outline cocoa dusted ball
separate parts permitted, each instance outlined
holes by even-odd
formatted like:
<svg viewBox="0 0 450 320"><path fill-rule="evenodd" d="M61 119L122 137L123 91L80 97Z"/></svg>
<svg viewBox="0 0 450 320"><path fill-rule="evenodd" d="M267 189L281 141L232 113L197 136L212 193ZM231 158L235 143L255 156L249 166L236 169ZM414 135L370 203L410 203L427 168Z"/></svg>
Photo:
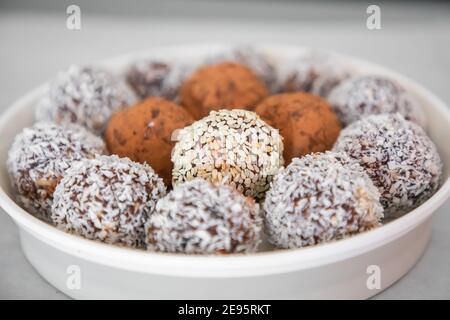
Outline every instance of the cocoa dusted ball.
<svg viewBox="0 0 450 320"><path fill-rule="evenodd" d="M214 185L202 179L198 178L176 187L166 196L158 202L155 212L150 216L146 226L146 242L149 250L195 254L247 253L256 251L260 240L260 233L262 221L259 215L259 208L252 198L247 198L229 186L221 185Z"/></svg>
<svg viewBox="0 0 450 320"><path fill-rule="evenodd" d="M420 205L435 193L439 186L443 168L442 162L435 146L421 127L414 123L406 120L399 114L371 115L355 122L343 129L333 149L345 152L351 157L357 160L366 171L381 194L381 203L385 209L386 217L391 218L397 217Z"/></svg>
<svg viewBox="0 0 450 320"><path fill-rule="evenodd" d="M379 194L377 189L359 164L344 153L327 152L307 155L301 158L294 158L289 166L283 170L275 177L270 189L267 193L263 208L264 212L265 225L269 241L276 246L282 248L295 248L327 242L347 237L380 226L380 221L383 217L383 209L379 201Z"/></svg>
<svg viewBox="0 0 450 320"><path fill-rule="evenodd" d="M284 138L284 158L287 164L295 157L299 157L312 152L320 152L331 149L338 136L340 129L340 124L335 114L325 100L319 97L306 93L298 92L296 93L288 93L276 95L267 98L256 107L255 111L262 119L275 128L279 128L281 136Z"/></svg>
<svg viewBox="0 0 450 320"><path fill-rule="evenodd" d="M180 93L181 99L181 104L184 106L198 119L207 115L213 110L240 108L250 110L254 108L258 103L268 95L268 91L265 85L248 67L232 62L225 62L220 64L204 66L200 68L189 77L182 86Z"/></svg>
<svg viewBox="0 0 450 320"><path fill-rule="evenodd" d="M107 243L139 248L143 248L145 235L144 224L155 209L157 201L166 194L166 189L161 178L147 165L134 162L129 159L115 156L99 156L94 159L87 159L74 163L57 187L54 193L54 202L52 208L52 220L59 229L82 236L88 239L97 240Z"/></svg>
<svg viewBox="0 0 450 320"><path fill-rule="evenodd" d="M111 115L115 112L135 102L135 97L133 91L122 81L105 70L95 67L89 67L71 66L67 71L61 72L55 80L50 85L48 90L38 104L35 113L35 118L38 120L54 122L58 124L76 123L81 125L98 135L102 134Z"/></svg>
<svg viewBox="0 0 450 320"><path fill-rule="evenodd" d="M326 54L312 53L301 57L291 59L281 64L279 74L280 92L295 92L299 91L306 92L326 98L333 88L340 84L344 80L350 77L351 73L349 68L336 59Z"/></svg>
<svg viewBox="0 0 450 320"><path fill-rule="evenodd" d="M259 200L263 199L265 193L273 177L283 163L283 141L277 130L265 123L253 112L245 110L235 109L227 110L213 111L206 117L181 130L178 136L178 141L173 149L172 160L174 167L172 176L174 185L200 177L212 182L221 182L231 185L247 196L251 196Z"/></svg>
<svg viewBox="0 0 450 320"><path fill-rule="evenodd" d="M97 154L103 154L107 152L102 140L82 127L77 125L62 126L50 123L38 123L33 126L25 129L16 136L8 154L7 167L13 188L17 195L18 202L29 212L46 221L50 222L50 209L53 202L53 193L57 185L73 162L86 158L93 158Z"/></svg>
<svg viewBox="0 0 450 320"><path fill-rule="evenodd" d="M262 49L247 45L238 45L221 51L208 59L208 63L216 64L221 62L228 61L239 63L246 66L252 70L254 74L258 76L266 85L272 93L277 90L277 69L272 57Z"/></svg>
<svg viewBox="0 0 450 320"><path fill-rule="evenodd" d="M398 84L392 80L380 76L368 75L348 79L333 89L329 95L328 100L334 110L337 114L343 126L345 126L368 115L388 113L392 114L399 113L405 117L405 119L412 121L423 127L426 127L426 117L419 102L403 88Z"/></svg>
<svg viewBox="0 0 450 320"><path fill-rule="evenodd" d="M146 162L162 177L168 186L171 182L171 174L172 170L171 153L174 143L171 139L172 134L178 129L181 129L195 121L193 117L182 107L174 103L158 97L153 97L145 100L133 106L116 113L112 116L105 133L105 140L109 150L112 154L116 154L122 157L128 157L133 160L141 163Z"/></svg>

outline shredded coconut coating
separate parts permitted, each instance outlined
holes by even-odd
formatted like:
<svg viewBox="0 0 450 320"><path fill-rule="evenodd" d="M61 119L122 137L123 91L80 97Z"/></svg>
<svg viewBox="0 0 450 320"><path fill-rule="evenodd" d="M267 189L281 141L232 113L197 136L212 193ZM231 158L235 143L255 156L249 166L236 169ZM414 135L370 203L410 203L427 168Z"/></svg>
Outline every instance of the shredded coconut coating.
<svg viewBox="0 0 450 320"><path fill-rule="evenodd" d="M368 76L360 76L348 79L336 87L328 96L328 100L334 110L337 114L342 124L345 126L365 116L376 114L392 113L400 113L408 120L412 121L425 128L426 124L426 117L419 102L410 94L403 89L400 85L389 79L378 76L370 75Z"/></svg>
<svg viewBox="0 0 450 320"><path fill-rule="evenodd" d="M299 91L306 92L326 98L333 88L352 75L349 67L332 58L328 55L319 53L311 53L305 56L289 59L280 65L279 72L280 92L295 92Z"/></svg>
<svg viewBox="0 0 450 320"><path fill-rule="evenodd" d="M225 61L231 61L245 65L249 68L264 82L271 92L275 92L277 85L277 72L276 65L271 57L263 51L251 46L245 45L237 45L229 48L207 59L207 63L216 64Z"/></svg>
<svg viewBox="0 0 450 320"><path fill-rule="evenodd" d="M147 249L152 250L193 254L249 253L256 252L260 239L260 232L262 225L262 220L259 214L259 207L252 198L247 198L229 186L223 185L214 185L202 179L198 178L175 187L166 197L158 202L155 212L150 217L146 225L146 233Z"/></svg>
<svg viewBox="0 0 450 320"><path fill-rule="evenodd" d="M349 156L357 160L366 171L381 194L381 203L385 209L386 217L395 218L418 206L434 194L439 186L442 173L442 162L434 144L428 137L423 129L417 125L404 119L400 114L386 114L384 115L373 115L356 122L341 131L340 135L334 146L333 150L346 152Z"/></svg>
<svg viewBox="0 0 450 320"><path fill-rule="evenodd" d="M17 200L20 205L34 215L48 222L50 221L50 211L53 200L53 193L56 186L73 162L86 158L93 158L97 154L103 154L107 152L102 140L78 125L61 126L50 123L38 123L33 126L25 129L19 134L15 138L8 154L7 167L13 188L16 193Z"/></svg>
<svg viewBox="0 0 450 320"><path fill-rule="evenodd" d="M280 248L296 248L330 241L347 237L379 226L383 215L383 209L379 202L379 193L368 176L364 172L358 163L343 153L326 152L307 155L301 158L294 158L291 164L286 168L280 171L272 183L270 189L267 193L263 208L266 228L270 242Z"/></svg>
<svg viewBox="0 0 450 320"><path fill-rule="evenodd" d="M197 64L191 65L160 60L150 59L143 59L133 64L127 72L126 77L128 83L134 90L137 95L142 99L152 96L158 96L177 101L180 87L184 81L192 72Z"/></svg>
<svg viewBox="0 0 450 320"><path fill-rule="evenodd" d="M85 127L97 135L101 135L106 127L108 120L113 113L135 102L135 97L133 91L122 81L106 71L99 68L89 67L72 66L66 71L60 73L57 77L50 85L48 91L39 102L35 112L35 117L37 120L52 121L59 124L76 123Z"/></svg>
<svg viewBox="0 0 450 320"><path fill-rule="evenodd" d="M179 131L177 138L178 140L173 150L172 159L174 166L172 174L173 184L176 185L200 177L212 182L224 182L232 186L245 195L254 197L258 200L262 199L279 167L283 165L283 143L278 131L264 122L253 112L238 109L213 111L208 116Z"/></svg>
<svg viewBox="0 0 450 320"><path fill-rule="evenodd" d="M136 163L127 158L119 158L115 156L99 156L94 159L86 159L73 164L55 190L51 217L54 223L59 229L94 240L98 240L106 243L138 248L143 248L145 235L144 224L156 207L156 202L166 194L166 189L162 181L149 165Z"/></svg>

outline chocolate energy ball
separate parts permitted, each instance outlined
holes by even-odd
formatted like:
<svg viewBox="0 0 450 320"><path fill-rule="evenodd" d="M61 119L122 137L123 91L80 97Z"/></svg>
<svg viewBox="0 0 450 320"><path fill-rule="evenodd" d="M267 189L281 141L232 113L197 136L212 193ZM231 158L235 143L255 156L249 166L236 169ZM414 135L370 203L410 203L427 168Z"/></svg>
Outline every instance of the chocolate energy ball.
<svg viewBox="0 0 450 320"><path fill-rule="evenodd" d="M328 97L329 102L337 114L343 126L345 126L367 115L389 113L401 113L406 119L416 123L423 127L426 127L426 117L419 102L398 84L392 80L379 76L368 75L351 78L346 80L332 90Z"/></svg>
<svg viewBox="0 0 450 320"><path fill-rule="evenodd" d="M296 93L288 93L270 96L258 105L255 111L262 119L275 128L278 128L284 139L284 158L286 163L290 163L291 159L295 157L299 157L312 152L320 152L331 149L338 136L340 129L340 124L335 114L331 109L327 102L321 98L307 93L298 92Z"/></svg>
<svg viewBox="0 0 450 320"><path fill-rule="evenodd" d="M298 91L307 92L326 98L333 88L339 84L344 80L350 77L351 74L349 68L338 61L325 54L311 54L290 60L281 65L279 73L280 92L296 92Z"/></svg>
<svg viewBox="0 0 450 320"><path fill-rule="evenodd" d="M81 125L98 135L102 134L111 115L115 112L130 104L134 103L135 97L131 89L123 82L104 70L99 68L89 67L71 66L67 71L60 73L56 79L51 83L48 90L42 99L41 99L35 112L35 119L45 121L51 121L59 124L76 123Z"/></svg>
<svg viewBox="0 0 450 320"><path fill-rule="evenodd" d="M147 162L164 180L168 186L171 182L171 174L172 170L171 153L174 143L171 139L171 137L175 130L180 129L194 122L193 118L185 109L174 103L157 97L149 98L133 106L116 113L112 117L105 132L105 140L110 152L142 163Z"/></svg>
<svg viewBox="0 0 450 320"><path fill-rule="evenodd" d="M343 238L380 226L380 220L383 216L383 209L379 202L379 194L377 189L358 163L343 153L327 152L307 155L301 158L295 158L289 166L283 170L275 177L270 189L267 193L263 208L266 228L270 242L279 248L297 248Z"/></svg>
<svg viewBox="0 0 450 320"><path fill-rule="evenodd" d="M383 115L372 115L355 122L343 129L333 149L339 151L344 151L351 157L357 160L366 171L381 194L381 203L385 209L386 217L391 218L397 217L416 207L432 196L438 188L442 171L442 163L435 146L421 127L405 119L399 114L385 114Z"/></svg>
<svg viewBox="0 0 450 320"><path fill-rule="evenodd" d="M234 187L245 195L255 197L258 201L263 198L271 180L283 163L283 141L277 130L268 125L253 112L244 110L227 110L213 111L206 117L181 130L178 136L178 141L173 149L172 160L174 167L172 176L174 185L178 185L184 182L200 177L212 182L224 182Z"/></svg>
<svg viewBox="0 0 450 320"><path fill-rule="evenodd" d="M128 83L134 90L137 95L142 99L153 96L159 96L171 100L178 100L178 95L180 86L193 70L193 66L156 59L145 59L135 63L127 70L126 77Z"/></svg>
<svg viewBox="0 0 450 320"><path fill-rule="evenodd" d="M259 213L259 207L252 198L247 198L229 186L221 185L214 185L202 179L198 178L175 187L166 197L158 202L155 212L150 216L146 226L146 234L147 248L151 250L192 254L248 253L256 251L260 240L260 233L262 222Z"/></svg>
<svg viewBox="0 0 450 320"><path fill-rule="evenodd" d="M144 247L144 241L145 235L144 224L155 208L157 201L166 194L166 189L161 178L159 178L149 165L136 163L126 158L119 158L115 156L99 156L94 159L87 159L74 163L57 187L54 193L54 200L51 217L54 223L59 229L94 240L98 240L107 243L139 248Z"/></svg>
<svg viewBox="0 0 450 320"><path fill-rule="evenodd" d="M180 93L181 99L181 104L184 106L198 119L207 115L213 110L219 110L225 108L229 109L238 108L250 110L254 108L258 103L268 95L268 90L264 84L248 67L232 62L225 62L220 64L205 66L200 68L191 75L182 86Z"/></svg>
<svg viewBox="0 0 450 320"><path fill-rule="evenodd" d="M270 55L259 49L246 45L239 45L230 48L219 53L210 58L208 62L214 64L226 61L232 61L246 66L252 70L266 85L269 90L273 92L276 91L277 83L277 75L276 77L277 70L274 62Z"/></svg>
<svg viewBox="0 0 450 320"><path fill-rule="evenodd" d="M25 129L16 136L8 154L7 167L13 188L17 195L17 200L23 208L39 218L50 222L50 211L53 200L53 193L57 185L73 162L86 158L93 158L97 154L105 153L106 149L102 140L78 125L61 126L50 123L38 123L33 126Z"/></svg>

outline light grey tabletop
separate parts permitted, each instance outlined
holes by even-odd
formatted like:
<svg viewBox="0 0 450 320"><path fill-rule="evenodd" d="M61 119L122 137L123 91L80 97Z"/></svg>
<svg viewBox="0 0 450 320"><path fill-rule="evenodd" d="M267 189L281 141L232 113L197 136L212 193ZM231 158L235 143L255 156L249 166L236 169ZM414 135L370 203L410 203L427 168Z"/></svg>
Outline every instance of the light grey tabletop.
<svg viewBox="0 0 450 320"><path fill-rule="evenodd" d="M370 31L365 26L365 7L357 6L346 7L352 14L350 19L339 19L340 7L330 8L329 14L337 19L332 23L324 18L328 13L306 7L313 14L304 19L297 18L291 9L296 9L300 16L301 8L289 4L285 15L278 13L278 18L272 18L271 12L277 13L278 8L265 3L259 16L254 14L250 20L242 14L232 22L229 17L205 18L187 14L187 18L177 9L177 16L162 19L159 14L139 15L123 17L119 15L102 15L100 9L95 13L82 11L82 30L70 31L65 28L65 8L51 13L42 12L32 13L24 11L0 10L0 113L16 99L38 84L50 78L58 71L73 63L87 63L108 57L157 45L206 42L266 42L297 44L334 50L376 62L398 71L420 82L448 103L450 102L450 12L448 6L433 5L423 11L407 7L396 7L382 8L382 30ZM416 266L405 277L375 298L403 298L450 299L450 202L448 201L435 213L432 240L425 254ZM66 299L67 297L43 280L26 260L21 251L16 227L10 218L0 208L0 299ZM251 8L248 4L243 10Z"/></svg>

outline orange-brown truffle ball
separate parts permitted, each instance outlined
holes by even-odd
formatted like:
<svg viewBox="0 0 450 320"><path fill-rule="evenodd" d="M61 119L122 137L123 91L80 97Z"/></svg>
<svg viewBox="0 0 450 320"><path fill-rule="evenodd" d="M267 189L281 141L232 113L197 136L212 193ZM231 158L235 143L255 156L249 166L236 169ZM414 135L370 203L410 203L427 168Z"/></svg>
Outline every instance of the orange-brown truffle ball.
<svg viewBox="0 0 450 320"><path fill-rule="evenodd" d="M199 68L182 86L180 94L181 98L181 103L198 119L207 115L213 110L217 110L226 108L231 109L237 108L251 110L268 95L268 90L264 83L247 67L237 63L231 62L224 62L219 64L206 66Z"/></svg>
<svg viewBox="0 0 450 320"><path fill-rule="evenodd" d="M286 164L290 163L292 158L302 156L314 152L320 152L331 149L338 136L340 129L340 125L336 116L327 102L323 99L317 96L306 93L299 92L295 93L287 93L272 96L266 99L256 107L255 112L260 115L263 120L279 130L284 139L284 157Z"/></svg>
<svg viewBox="0 0 450 320"><path fill-rule="evenodd" d="M105 135L106 144L110 152L118 155L122 157L128 157L133 160L139 162L147 162L164 180L165 184L170 184L171 180L172 163L170 159L172 149L175 143L171 141L171 136L174 130L182 128L192 123L194 119L183 107L162 98L152 97L113 115L108 125Z"/></svg>

